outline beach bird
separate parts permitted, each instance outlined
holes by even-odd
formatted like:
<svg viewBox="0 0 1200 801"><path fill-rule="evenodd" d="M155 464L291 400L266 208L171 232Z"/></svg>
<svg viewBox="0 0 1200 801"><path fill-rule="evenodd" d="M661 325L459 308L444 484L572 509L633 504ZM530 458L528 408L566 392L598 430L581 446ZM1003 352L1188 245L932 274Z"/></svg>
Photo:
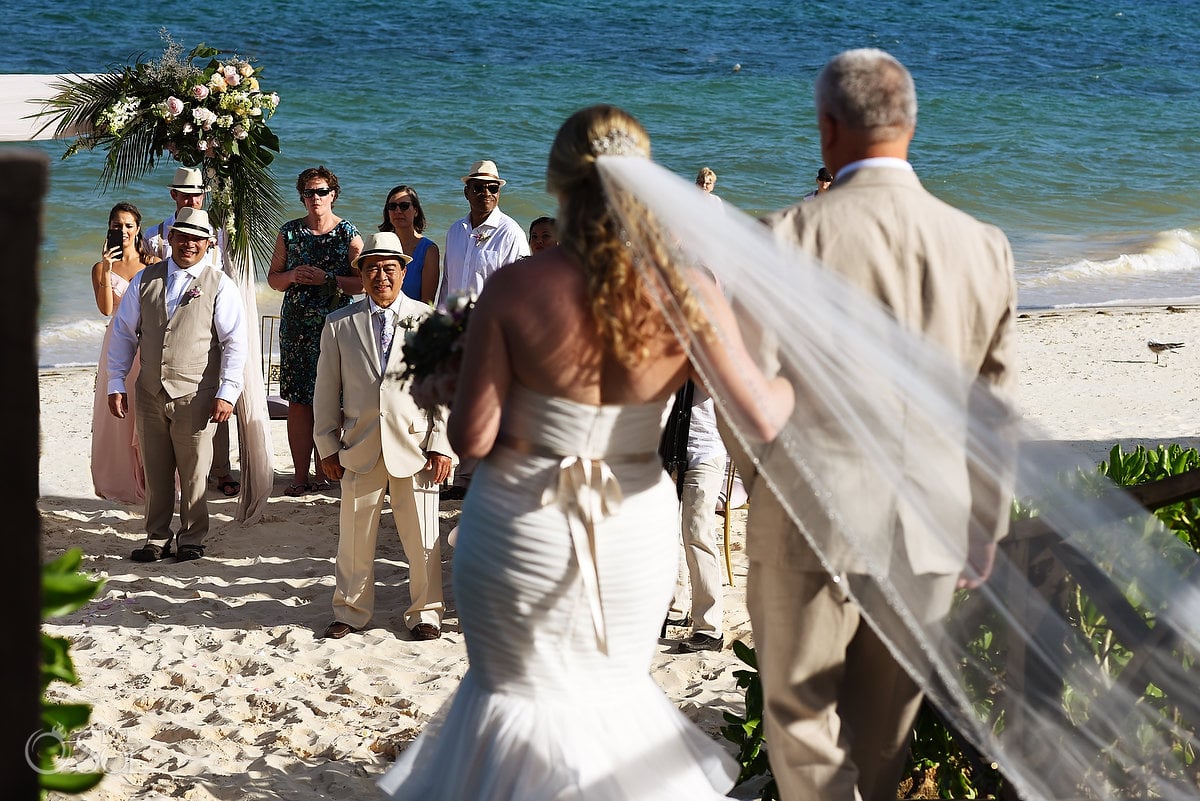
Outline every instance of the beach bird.
<svg viewBox="0 0 1200 801"><path fill-rule="evenodd" d="M1155 354L1156 364L1159 364L1159 357L1162 353L1175 350L1183 347L1185 343L1179 342L1168 343L1166 342L1159 342L1152 339L1147 341L1147 346L1151 352Z"/></svg>

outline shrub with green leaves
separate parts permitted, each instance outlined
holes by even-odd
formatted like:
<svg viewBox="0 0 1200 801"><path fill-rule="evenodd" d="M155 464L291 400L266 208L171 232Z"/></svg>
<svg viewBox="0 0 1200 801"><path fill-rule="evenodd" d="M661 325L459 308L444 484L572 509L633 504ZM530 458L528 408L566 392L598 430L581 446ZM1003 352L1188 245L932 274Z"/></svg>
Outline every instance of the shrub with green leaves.
<svg viewBox="0 0 1200 801"><path fill-rule="evenodd" d="M97 785L103 777L103 773L70 773L57 771L56 760L70 754L69 739L71 733L87 725L91 712L91 705L52 702L45 699L45 690L55 680L77 685L79 680L69 653L70 642L65 638L52 636L43 631L41 635L43 657L41 687L43 702L42 712L43 736L32 737L29 758L39 772L41 790L74 794L83 792ZM42 584L42 621L67 614L82 607L96 595L104 585L104 580L94 580L79 571L83 553L78 549L71 549L56 560L43 565Z"/></svg>

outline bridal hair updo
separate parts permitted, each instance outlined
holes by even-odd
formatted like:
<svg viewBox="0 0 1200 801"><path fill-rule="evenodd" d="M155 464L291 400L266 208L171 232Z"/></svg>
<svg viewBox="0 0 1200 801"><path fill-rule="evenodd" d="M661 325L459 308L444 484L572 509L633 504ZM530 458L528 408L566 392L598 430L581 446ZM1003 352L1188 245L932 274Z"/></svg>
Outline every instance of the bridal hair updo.
<svg viewBox="0 0 1200 801"><path fill-rule="evenodd" d="M620 363L631 368L647 358L649 340L666 326L632 260L631 250L625 244L621 223L607 202L595 160L602 155L635 155L649 158L651 145L645 129L632 115L613 105L594 105L573 113L560 128L551 149L547 169L547 190L559 198L557 224L560 244L585 270L592 317L599 335Z"/></svg>

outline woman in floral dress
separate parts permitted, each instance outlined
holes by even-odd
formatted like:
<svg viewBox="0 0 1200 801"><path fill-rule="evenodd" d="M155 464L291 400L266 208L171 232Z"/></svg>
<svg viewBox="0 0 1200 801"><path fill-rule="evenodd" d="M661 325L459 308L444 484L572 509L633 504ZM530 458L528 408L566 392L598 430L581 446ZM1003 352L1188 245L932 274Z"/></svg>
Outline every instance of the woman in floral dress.
<svg viewBox="0 0 1200 801"><path fill-rule="evenodd" d="M349 304L351 295L363 292L361 281L350 266L362 250L363 242L354 225L336 216L332 210L341 190L337 177L323 165L301 171L296 184L307 216L284 223L277 238L267 280L271 287L285 293L281 313L280 344L281 363L280 378L282 398L288 402L287 431L294 468L294 479L284 494L294 497L329 488L327 482L310 483L313 450L313 397L321 333L327 314Z"/></svg>

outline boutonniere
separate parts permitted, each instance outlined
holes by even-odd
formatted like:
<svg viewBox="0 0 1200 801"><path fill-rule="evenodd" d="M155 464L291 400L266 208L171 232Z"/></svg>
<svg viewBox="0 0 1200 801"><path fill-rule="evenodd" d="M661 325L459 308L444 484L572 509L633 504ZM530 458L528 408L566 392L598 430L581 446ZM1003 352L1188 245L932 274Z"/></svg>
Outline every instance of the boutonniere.
<svg viewBox="0 0 1200 801"><path fill-rule="evenodd" d="M489 240L493 235L496 229L490 229L488 230L480 231L474 234L473 238L477 247L481 246Z"/></svg>
<svg viewBox="0 0 1200 801"><path fill-rule="evenodd" d="M184 294L182 301L185 304L201 296L202 292L198 287L191 287Z"/></svg>

